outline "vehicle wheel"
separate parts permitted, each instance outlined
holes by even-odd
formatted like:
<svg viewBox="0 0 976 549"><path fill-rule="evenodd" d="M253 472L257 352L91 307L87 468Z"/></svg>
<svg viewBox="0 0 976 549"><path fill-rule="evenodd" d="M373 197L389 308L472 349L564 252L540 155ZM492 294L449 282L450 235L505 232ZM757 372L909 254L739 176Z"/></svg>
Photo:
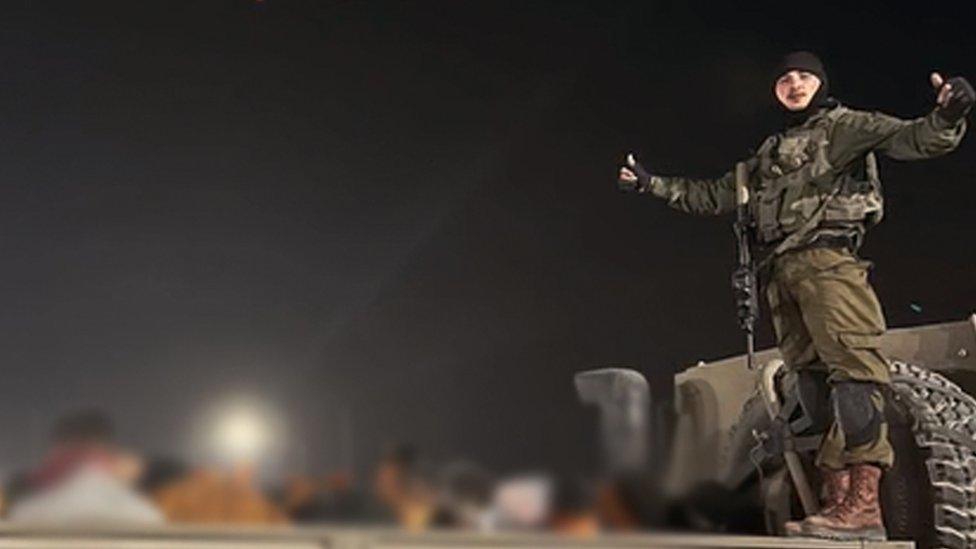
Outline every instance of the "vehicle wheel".
<svg viewBox="0 0 976 549"><path fill-rule="evenodd" d="M891 441L896 451L896 464L885 475L880 496L890 539L914 539L919 548L976 549L976 400L944 376L904 362L894 361L890 363L892 377L892 397L889 404L888 416Z"/></svg>
<svg viewBox="0 0 976 549"><path fill-rule="evenodd" d="M919 549L976 549L976 400L943 375L900 361L889 362L892 378L891 390L886 411L890 440L897 456L894 465L884 476L881 488L882 507L889 538L914 540ZM761 490L767 533L777 535L782 524L788 518L802 518L799 503L783 470L783 460L773 456L762 463L763 477L769 483ZM769 427L761 397L755 393L744 405L737 426L730 435L730 448L743 448L752 443L750 429L755 428L761 431ZM810 482L816 482L818 474L813 465L813 455L802 455ZM758 479L754 477L739 486L740 491L747 489ZM737 467L752 467L739 457ZM778 485L781 489L766 490Z"/></svg>

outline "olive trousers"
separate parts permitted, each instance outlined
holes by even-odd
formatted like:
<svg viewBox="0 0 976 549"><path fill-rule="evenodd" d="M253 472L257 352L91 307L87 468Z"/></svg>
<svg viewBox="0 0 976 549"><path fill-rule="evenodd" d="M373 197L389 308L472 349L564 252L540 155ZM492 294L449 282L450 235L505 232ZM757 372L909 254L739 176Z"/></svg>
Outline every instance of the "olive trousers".
<svg viewBox="0 0 976 549"><path fill-rule="evenodd" d="M846 249L826 248L812 248L783 254L773 261L767 293L778 346L787 367L793 369L809 368L827 370L829 383L844 381L859 381L872 382L883 386L890 383L889 368L879 348L881 335L885 332L884 316L877 297L866 277L871 263L860 260ZM888 439L887 424L882 423L877 439L849 449L846 444L843 431L835 420L823 440L817 458L817 466L840 469L852 464L870 463L889 468L895 458ZM882 393L877 392L871 399L877 411L883 415L884 405Z"/></svg>

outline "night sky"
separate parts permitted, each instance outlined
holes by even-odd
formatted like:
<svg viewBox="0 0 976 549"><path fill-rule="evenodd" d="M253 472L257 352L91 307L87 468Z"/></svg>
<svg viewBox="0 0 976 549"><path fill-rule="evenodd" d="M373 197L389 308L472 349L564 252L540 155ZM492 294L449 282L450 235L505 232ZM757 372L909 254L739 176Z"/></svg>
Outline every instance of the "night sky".
<svg viewBox="0 0 976 549"><path fill-rule="evenodd" d="M583 468L596 455L591 413L577 405L571 382L573 372L605 365L631 365L646 374L657 398L666 398L673 373L692 363L742 352L727 279L734 259L730 219L683 215L646 196L620 194L613 183L619 160L632 149L651 170L666 174L720 176L781 123L771 101L769 65L790 48L812 49L825 58L834 95L850 106L914 118L933 107L930 70L976 79L976 38L955 4L918 3L915 11L806 3L560 2L213 1L47 2L5 2L0 23L0 367L0 475L29 464L42 452L52 420L69 409L97 404L113 415L123 441L150 454L189 456L200 419L213 403L246 394L278 411L287 427L281 468L321 471L354 461L362 468L389 441L412 440L434 460L466 456L497 470ZM870 235L862 254L876 263L873 280L892 327L963 318L973 311L976 296L972 209L976 201L976 144L972 135L948 158L914 163L882 161L888 216ZM760 343L772 343L765 324Z"/></svg>

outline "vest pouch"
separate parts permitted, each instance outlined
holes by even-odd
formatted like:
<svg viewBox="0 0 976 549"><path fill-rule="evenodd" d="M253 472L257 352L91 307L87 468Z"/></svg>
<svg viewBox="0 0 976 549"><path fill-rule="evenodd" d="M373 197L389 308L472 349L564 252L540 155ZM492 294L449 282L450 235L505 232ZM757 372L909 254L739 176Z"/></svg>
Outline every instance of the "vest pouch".
<svg viewBox="0 0 976 549"><path fill-rule="evenodd" d="M815 186L808 184L796 184L784 188L782 201L783 205L779 214L779 222L784 233L789 234L797 230L809 220L821 206L823 199Z"/></svg>
<svg viewBox="0 0 976 549"><path fill-rule="evenodd" d="M826 207L824 218L826 222L874 225L880 222L883 217L883 198L877 168L876 160L872 152L865 157L865 169L863 178L857 178L851 177L842 182L841 192L831 199Z"/></svg>
<svg viewBox="0 0 976 549"><path fill-rule="evenodd" d="M845 222L875 224L879 222L882 214L881 203L872 194L864 193L858 193L850 195L839 194L830 200L825 209L824 218L825 222Z"/></svg>
<svg viewBox="0 0 976 549"><path fill-rule="evenodd" d="M756 221L756 231L759 242L764 244L774 242L783 237L784 233L778 219L782 204L782 196L784 191L780 190L780 192L774 193L762 193L759 197L759 199L752 202L754 206L753 216Z"/></svg>

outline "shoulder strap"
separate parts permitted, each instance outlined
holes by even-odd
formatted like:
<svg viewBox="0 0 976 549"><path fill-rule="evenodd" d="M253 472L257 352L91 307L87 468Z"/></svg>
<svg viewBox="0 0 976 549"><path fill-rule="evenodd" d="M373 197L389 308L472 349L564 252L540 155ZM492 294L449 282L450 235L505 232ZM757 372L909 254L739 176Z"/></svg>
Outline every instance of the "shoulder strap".
<svg viewBox="0 0 976 549"><path fill-rule="evenodd" d="M880 183L880 179L876 155L872 150L865 155L865 170L867 178L870 182L876 184Z"/></svg>
<svg viewBox="0 0 976 549"><path fill-rule="evenodd" d="M773 148L779 139L779 134L774 134L767 137L762 143L756 152L755 156L758 157L763 155Z"/></svg>
<svg viewBox="0 0 976 549"><path fill-rule="evenodd" d="M831 122L835 122L843 115L847 113L850 109L842 105L838 105L825 113L826 118Z"/></svg>

